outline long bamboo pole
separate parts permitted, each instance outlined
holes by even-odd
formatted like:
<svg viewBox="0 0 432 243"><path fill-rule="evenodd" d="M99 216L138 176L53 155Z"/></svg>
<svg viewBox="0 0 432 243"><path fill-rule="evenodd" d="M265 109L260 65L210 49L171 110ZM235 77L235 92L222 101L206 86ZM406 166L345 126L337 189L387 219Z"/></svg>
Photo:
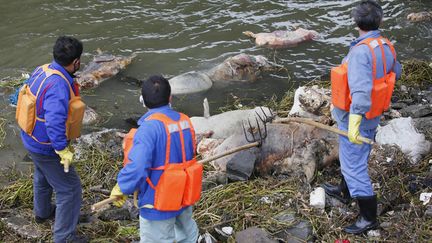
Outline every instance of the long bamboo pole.
<svg viewBox="0 0 432 243"><path fill-rule="evenodd" d="M302 123L310 125L326 130L333 132L340 135L348 137L348 133L337 128L326 125L323 124L306 118L293 117L289 117L287 118L279 118L274 120L273 122L276 123L282 123L287 124L285 123L295 122ZM357 138L364 143L370 144L372 145L375 144L373 140L360 136Z"/></svg>

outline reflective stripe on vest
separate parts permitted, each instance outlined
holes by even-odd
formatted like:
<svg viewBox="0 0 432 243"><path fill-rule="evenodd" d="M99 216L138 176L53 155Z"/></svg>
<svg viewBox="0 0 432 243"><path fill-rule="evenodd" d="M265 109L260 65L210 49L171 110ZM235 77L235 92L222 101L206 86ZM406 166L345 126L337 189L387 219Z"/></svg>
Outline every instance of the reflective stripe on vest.
<svg viewBox="0 0 432 243"><path fill-rule="evenodd" d="M167 154L165 158L165 164L169 163L169 155L170 149L171 133L178 132L182 130L190 129L192 140L194 152L194 158L196 155L196 149L195 132L189 117L181 113L180 114L180 118L177 122L172 120L168 117L160 113L155 113L145 119L146 121L151 120L157 120L163 123L167 137L167 146L166 148ZM123 140L123 149L124 155L123 166L130 162L128 158L129 152L131 151L133 144L133 139L136 133L137 129L132 128L126 135ZM182 146L182 158L185 151ZM181 138L184 142L183 134L181 132ZM160 169L164 169L159 167L158 167Z"/></svg>
<svg viewBox="0 0 432 243"><path fill-rule="evenodd" d="M146 118L147 121L152 120L157 120L163 123L166 133L167 137L166 150L165 162L163 166L160 166L156 168L150 168L153 170L162 170L166 167L164 166L169 164L171 145L171 133L178 132L180 139L182 151L182 160L181 164L187 163L186 158L186 154L184 142L184 137L183 130L190 129L191 134L192 138L193 150L193 159L196 155L196 149L195 132L189 117L181 113L180 112L180 117L179 121L174 121L167 116L161 113L155 113Z"/></svg>

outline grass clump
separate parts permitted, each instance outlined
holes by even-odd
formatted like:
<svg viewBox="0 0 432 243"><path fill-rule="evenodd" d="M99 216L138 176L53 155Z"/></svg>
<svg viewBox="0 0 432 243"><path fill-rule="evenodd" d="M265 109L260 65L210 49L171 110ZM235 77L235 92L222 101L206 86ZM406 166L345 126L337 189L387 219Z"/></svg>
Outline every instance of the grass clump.
<svg viewBox="0 0 432 243"><path fill-rule="evenodd" d="M428 88L428 86L432 85L432 67L429 62L425 61L417 60L408 60L402 62L402 71L401 78L397 81L397 85L404 85L417 88L422 89Z"/></svg>
<svg viewBox="0 0 432 243"><path fill-rule="evenodd" d="M3 148L5 146L4 143L6 136L6 129L5 127L7 123L7 120L4 118L0 117L0 148Z"/></svg>
<svg viewBox="0 0 432 243"><path fill-rule="evenodd" d="M13 78L7 77L0 80L0 87L3 88L14 89L20 86L29 78L29 74L25 73L24 72L20 78Z"/></svg>
<svg viewBox="0 0 432 243"><path fill-rule="evenodd" d="M0 208L4 209L9 208L19 207L32 208L33 204L33 182L31 177L25 177L23 176L17 180L12 182L0 189Z"/></svg>
<svg viewBox="0 0 432 243"><path fill-rule="evenodd" d="M293 198L296 194L296 180L279 180L270 177L265 179L261 178L244 182L237 182L213 188L203 192L201 200L196 206L194 210L194 218L200 227L206 230L211 230L215 227L221 227L227 225L232 226L234 230L239 231L251 226L257 226L265 228L271 232L276 232L287 225L285 223L275 220L274 217L281 212L289 208L289 200Z"/></svg>

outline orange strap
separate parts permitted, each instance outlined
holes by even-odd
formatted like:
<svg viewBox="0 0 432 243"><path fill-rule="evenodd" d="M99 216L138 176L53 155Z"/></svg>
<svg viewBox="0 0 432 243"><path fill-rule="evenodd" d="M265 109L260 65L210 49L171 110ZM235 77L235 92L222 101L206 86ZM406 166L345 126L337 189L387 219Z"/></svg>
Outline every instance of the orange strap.
<svg viewBox="0 0 432 243"><path fill-rule="evenodd" d="M38 70L43 69L43 71L38 74L33 80L33 83L28 87L32 88L35 83L35 79L36 80L44 73L44 68L46 65L46 68L48 64L46 64L44 65L37 68L37 69L35 72L36 74L37 70Z"/></svg>
<svg viewBox="0 0 432 243"><path fill-rule="evenodd" d="M147 176L146 181L153 190L156 190L156 188L152 182L151 181L149 177L148 178Z"/></svg>
<svg viewBox="0 0 432 243"><path fill-rule="evenodd" d="M192 123L189 117L186 115L182 113L180 113L181 120L184 120L188 122L192 138L193 148L193 157L197 156L196 155L196 145L197 147L196 142L195 131L193 127Z"/></svg>
<svg viewBox="0 0 432 243"><path fill-rule="evenodd" d="M373 66L372 73L373 71L372 76L373 80L376 80L376 56L374 52L374 50L370 44L371 41L375 40L375 38L368 38L355 45L357 46L363 44L367 45L371 53L372 57Z"/></svg>
<svg viewBox="0 0 432 243"><path fill-rule="evenodd" d="M385 53L382 41L383 40L389 47L393 56L394 60L392 68L392 70L396 62L396 53L393 46L389 40L385 38L381 37L377 37L379 38L368 38L362 41L355 46L357 46L363 44L367 45L371 53L373 61L373 80L376 80L376 56L374 50L374 48L369 44L373 41L376 40L380 48L382 57L383 64L383 68L384 72L383 71L384 76L387 76L387 67Z"/></svg>
<svg viewBox="0 0 432 243"><path fill-rule="evenodd" d="M394 47L390 41L386 38L383 38L385 43L387 44L387 47L388 45L390 49L393 56L394 60L392 67L392 71L394 67L394 66L396 63L397 58L396 53Z"/></svg>
<svg viewBox="0 0 432 243"><path fill-rule="evenodd" d="M379 45L381 51L381 55L383 63L383 76L386 77L387 75L387 71L386 58L384 48L381 40L379 39L377 39L377 41Z"/></svg>

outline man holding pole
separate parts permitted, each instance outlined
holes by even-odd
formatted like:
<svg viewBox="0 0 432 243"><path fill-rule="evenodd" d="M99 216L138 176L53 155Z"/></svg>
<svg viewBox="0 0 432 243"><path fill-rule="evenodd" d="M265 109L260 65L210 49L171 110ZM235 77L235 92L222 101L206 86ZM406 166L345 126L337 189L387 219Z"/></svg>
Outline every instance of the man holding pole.
<svg viewBox="0 0 432 243"><path fill-rule="evenodd" d="M134 135L132 148L125 148L125 151L130 150L127 156L127 163L118 174L117 183L110 194L117 199L115 206L123 206L127 195L138 191L138 205L140 209L140 241L148 243L196 242L198 235L198 228L192 217L192 205L199 200L202 180L202 165L197 163L195 157L196 144L194 131L192 124L187 116L172 109L170 105L171 97L171 90L169 82L161 76L152 76L143 82L142 89L142 95L143 103L149 110L138 122L139 127Z"/></svg>
<svg viewBox="0 0 432 243"><path fill-rule="evenodd" d="M348 55L338 67L332 69L331 75L332 89L332 103L334 107L332 114L341 130L348 131L348 138L340 135L339 142L339 158L343 177L339 185L335 186L326 183L323 186L327 194L348 203L352 197L357 200L360 211L360 215L355 223L344 228L346 233L358 234L378 226L377 215L377 198L373 190L370 178L368 174L368 159L372 145L363 143L359 139L360 135L373 140L382 114L389 106L396 78L400 76L401 68L396 59L396 54L392 44L386 39L382 37L379 28L383 18L383 11L380 5L372 0L365 0L353 9L352 15L357 26L360 36L351 43L351 48Z"/></svg>

